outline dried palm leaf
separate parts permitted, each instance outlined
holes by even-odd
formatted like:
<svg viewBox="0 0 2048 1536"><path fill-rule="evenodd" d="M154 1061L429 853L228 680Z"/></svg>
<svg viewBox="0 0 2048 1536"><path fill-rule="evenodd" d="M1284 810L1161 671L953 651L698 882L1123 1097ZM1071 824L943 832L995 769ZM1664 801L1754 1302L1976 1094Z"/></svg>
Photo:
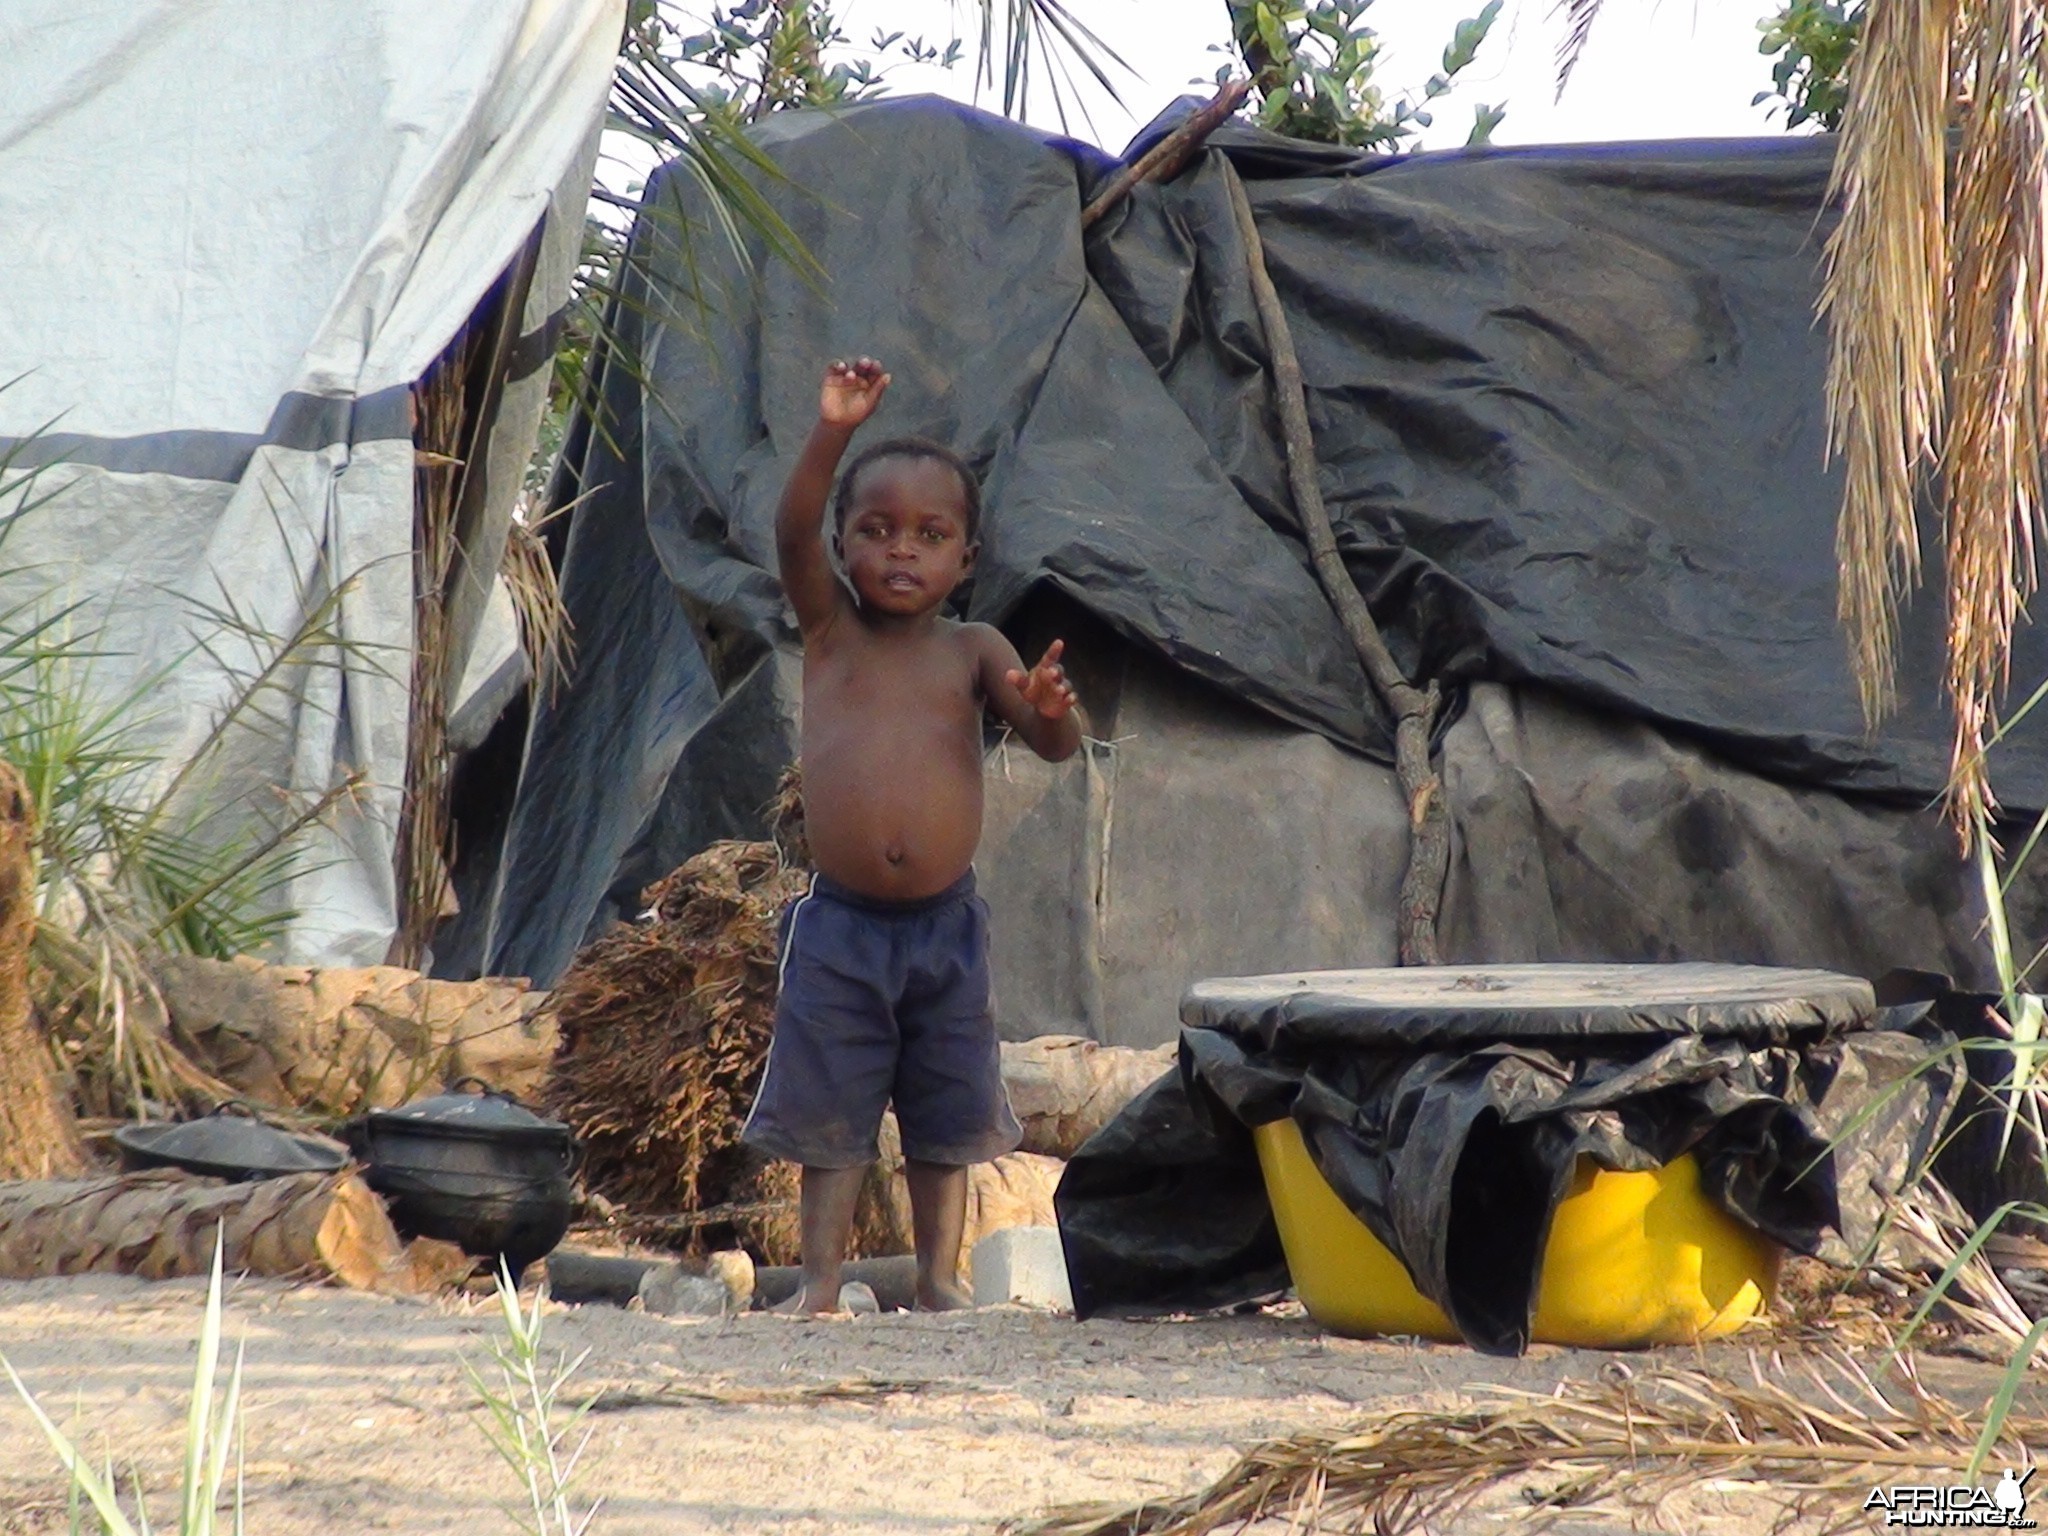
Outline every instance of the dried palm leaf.
<svg viewBox="0 0 2048 1536"><path fill-rule="evenodd" d="M443 911L449 888L449 778L452 760L447 741L450 633L447 591L458 553L457 523L463 448L470 421L467 379L476 342L475 329L466 326L412 391L415 448L414 637L404 802L394 852L400 917L386 963L417 967Z"/></svg>
<svg viewBox="0 0 2048 1536"><path fill-rule="evenodd" d="M668 1227L663 1236L699 1244L706 1228L674 1219L715 1206L746 1209L732 1223L772 1263L796 1255L796 1170L789 1164L761 1163L738 1140L763 1072L775 1006L779 912L807 886L808 872L786 866L772 843L717 843L644 892L645 919L615 929L581 950L552 995L561 1035L543 1100L550 1112L572 1126L584 1154L584 1181L632 1219L654 1218Z"/></svg>
<svg viewBox="0 0 2048 1536"><path fill-rule="evenodd" d="M1566 16L1567 30L1559 44L1556 55L1556 98L1561 99L1570 77L1581 57L1602 7L1604 0L1558 0L1553 7L1553 15L1561 12Z"/></svg>
<svg viewBox="0 0 2048 1536"><path fill-rule="evenodd" d="M1854 61L1831 189L1842 211L1829 241L1820 309L1833 335L1826 389L1830 448L1845 464L1844 497L1837 528L1838 614L1847 631L1865 718L1875 725L1894 703L1898 604L1921 571L1915 497L1936 460L1943 408L1944 300L1948 278L1946 136L1950 98L1950 52L1957 0L1881 0L1871 6Z"/></svg>
<svg viewBox="0 0 2048 1536"><path fill-rule="evenodd" d="M2042 516L2044 426L2048 426L2048 223L2048 130L2041 98L2048 8L2039 0L1969 0L1955 44L1961 113L1948 232L1952 265L1948 298L1950 418L1942 465L1948 492L1944 533L1948 602L1947 684L1955 709L1950 792L1953 811L1965 827L1979 827L1994 809L1983 754L1996 725L1995 703L2004 690L2012 631L2035 587L2034 531Z"/></svg>

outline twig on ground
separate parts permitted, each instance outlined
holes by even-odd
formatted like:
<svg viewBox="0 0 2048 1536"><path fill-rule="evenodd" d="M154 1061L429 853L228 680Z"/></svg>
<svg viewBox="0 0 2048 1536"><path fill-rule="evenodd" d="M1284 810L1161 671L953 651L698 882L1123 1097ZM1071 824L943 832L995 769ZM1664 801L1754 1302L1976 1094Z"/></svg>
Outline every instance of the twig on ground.
<svg viewBox="0 0 2048 1536"><path fill-rule="evenodd" d="M878 1380L856 1379L800 1386L756 1388L701 1385L679 1382L663 1382L651 1385L619 1385L602 1388L589 1400L589 1413L619 1412L643 1407L730 1406L803 1406L817 1403L872 1400L926 1390L935 1384L924 1380Z"/></svg>

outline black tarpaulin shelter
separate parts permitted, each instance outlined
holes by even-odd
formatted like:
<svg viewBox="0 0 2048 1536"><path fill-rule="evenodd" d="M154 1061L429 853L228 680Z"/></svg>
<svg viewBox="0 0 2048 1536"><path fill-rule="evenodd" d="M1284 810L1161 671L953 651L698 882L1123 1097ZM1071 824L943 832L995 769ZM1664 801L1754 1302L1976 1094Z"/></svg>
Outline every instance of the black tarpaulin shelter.
<svg viewBox="0 0 2048 1536"><path fill-rule="evenodd" d="M1823 334L1812 323L1831 144L1824 138L1479 151L1385 159L1329 153L1229 125L1175 182L1143 188L1083 238L1077 210L1108 167L1097 153L952 104L922 99L772 117L758 131L791 183L766 191L828 274L820 284L765 258L748 274L656 212L696 207L689 177L667 169L649 187L618 327L632 356L603 364L604 431L573 431L564 492L583 497L556 539L578 650L570 686L502 730L464 777L460 921L439 944L441 968L555 976L582 939L632 909L639 888L715 837L759 835L759 809L795 748L797 637L773 575L772 506L813 413L822 362L845 352L883 357L896 379L874 433L921 432L957 444L986 479L985 546L963 612L1004 625L1028 652L1059 632L1101 744L1057 769L994 746L981 882L995 912L1000 1026L1011 1037L1059 1029L1135 1045L1172 1038L1175 1000L1198 976L1388 961L1406 829L1379 709L1309 569L1295 528L1243 256L1220 181L1221 155L1242 173L1303 363L1324 488L1345 558L1410 675L1443 683L1463 704L1440 742L1455 839L1441 938L1454 960L1701 959L1821 966L1867 975L1910 964L1986 984L1978 886L1929 806L1945 776L1938 600L1923 596L1905 618L1902 713L1866 740L1834 618L1834 479L1822 461ZM2048 719L2035 719L1997 752L1993 781L2014 809L2048 802ZM2023 630L2013 675L2048 677L2048 642ZM689 298L691 274L710 277L710 309Z"/></svg>

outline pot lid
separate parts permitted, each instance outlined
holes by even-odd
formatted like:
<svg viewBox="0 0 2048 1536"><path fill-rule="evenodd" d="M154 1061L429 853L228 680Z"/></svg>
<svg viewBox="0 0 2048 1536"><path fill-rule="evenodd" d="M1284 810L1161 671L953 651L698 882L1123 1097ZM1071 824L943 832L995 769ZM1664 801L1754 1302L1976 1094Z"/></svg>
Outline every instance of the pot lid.
<svg viewBox="0 0 2048 1536"><path fill-rule="evenodd" d="M368 1117L373 1126L429 1130L444 1134L493 1139L567 1141L569 1133L568 1125L535 1114L510 1095L487 1087L475 1078L464 1078L444 1092L410 1102L398 1109L373 1111ZM464 1084L475 1083L482 1092L463 1092Z"/></svg>
<svg viewBox="0 0 2048 1536"><path fill-rule="evenodd" d="M120 1128L113 1136L118 1145L189 1166L268 1175L336 1171L348 1162L345 1150L321 1139L287 1133L252 1116L245 1106L229 1104L202 1118L178 1123L133 1125Z"/></svg>

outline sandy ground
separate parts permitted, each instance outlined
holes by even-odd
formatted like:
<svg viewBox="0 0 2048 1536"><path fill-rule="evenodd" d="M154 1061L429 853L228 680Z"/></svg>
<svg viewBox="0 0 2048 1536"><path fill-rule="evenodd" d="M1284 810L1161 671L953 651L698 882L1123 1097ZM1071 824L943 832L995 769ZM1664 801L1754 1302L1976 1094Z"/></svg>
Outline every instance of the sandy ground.
<svg viewBox="0 0 2048 1536"><path fill-rule="evenodd" d="M1300 1428L1344 1424L1370 1408L1454 1406L1488 1384L1539 1390L1599 1371L1614 1356L1541 1347L1519 1361L1490 1360L1457 1347L1331 1339L1297 1316L1255 1315L1161 1323L1078 1322L1018 1310L795 1323L758 1314L723 1322L678 1322L600 1307L551 1307L548 1346L589 1355L575 1379L584 1389L699 1390L753 1401L668 1403L594 1415L589 1489L606 1497L593 1536L726 1532L819 1536L992 1532L1002 1521L1073 1501L1129 1501L1189 1491L1223 1471L1243 1445ZM489 1301L402 1301L271 1282L241 1282L230 1294L228 1338L246 1340L249 1536L513 1531L504 1511L517 1490L479 1431L462 1360L483 1361L496 1320ZM164 1510L174 1484L204 1288L196 1283L86 1278L0 1284L0 1348L55 1415L141 1474ZM0 1396L0 1534L63 1530L62 1479L20 1401ZM1768 1529L1781 1506L1765 1486L1721 1483L1680 1495L1660 1511L1662 1529L1734 1535ZM1512 1530L1528 1521L1529 1508L1511 1497L1458 1523L1457 1530ZM901 1389L849 1400L805 1400L802 1389L846 1381L902 1383ZM1956 1364L1944 1386L1960 1400L1988 1397L1997 1373ZM1558 1530L1627 1528L1605 1519Z"/></svg>

